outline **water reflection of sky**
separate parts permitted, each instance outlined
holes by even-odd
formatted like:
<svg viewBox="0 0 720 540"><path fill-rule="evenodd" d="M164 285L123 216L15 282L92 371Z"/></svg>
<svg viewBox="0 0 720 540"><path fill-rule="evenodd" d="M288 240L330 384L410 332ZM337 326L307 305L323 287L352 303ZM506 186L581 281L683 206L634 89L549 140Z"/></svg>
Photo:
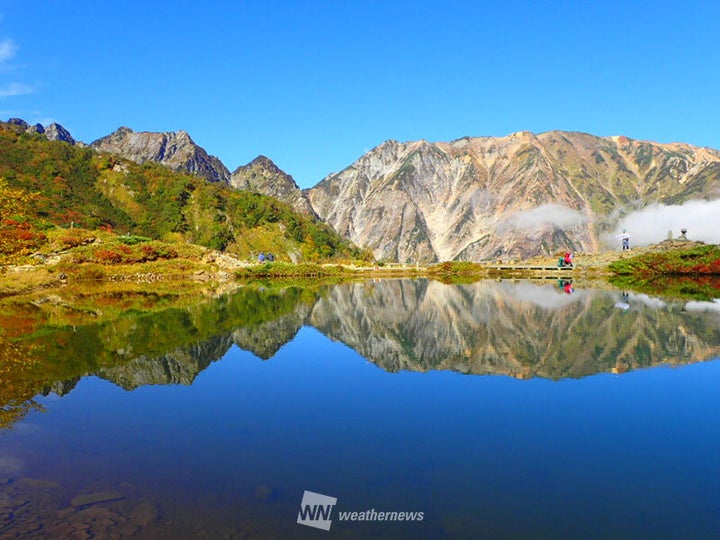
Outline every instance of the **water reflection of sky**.
<svg viewBox="0 0 720 540"><path fill-rule="evenodd" d="M63 399L40 398L48 412L32 414L19 424L33 427L4 435L3 474L54 478L78 491L88 484L103 488L129 483L148 496L183 504L203 504L210 492L215 506L231 505L236 501L259 505L258 519L276 520L290 536L308 533L294 521L302 491L308 489L338 497L338 510L378 509L426 511L427 519L421 524L352 526L336 523L331 538L350 532L360 537L555 538L712 538L719 528L720 408L720 360L683 367L642 370L620 376L604 374L577 380L550 381L539 379L522 381L500 376L465 376L449 372L390 374L362 360L357 353L307 327L267 362L235 347L199 375L192 386L151 386L128 392L95 377L84 380ZM253 501L258 486L268 486L275 495L270 502ZM228 517L227 527L238 526Z"/></svg>

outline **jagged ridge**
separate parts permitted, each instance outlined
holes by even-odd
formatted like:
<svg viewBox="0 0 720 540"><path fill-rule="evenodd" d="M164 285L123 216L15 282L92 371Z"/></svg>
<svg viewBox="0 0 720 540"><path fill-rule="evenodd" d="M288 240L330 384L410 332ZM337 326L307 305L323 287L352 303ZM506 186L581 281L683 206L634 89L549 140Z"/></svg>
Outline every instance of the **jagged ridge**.
<svg viewBox="0 0 720 540"><path fill-rule="evenodd" d="M93 149L114 154L141 164L147 161L152 161L160 163L177 172L187 172L205 177L212 182L230 183L230 172L218 158L210 155L202 148L195 143L186 131L156 133L152 132L135 132L127 127L121 127L111 134L95 141L90 145Z"/></svg>

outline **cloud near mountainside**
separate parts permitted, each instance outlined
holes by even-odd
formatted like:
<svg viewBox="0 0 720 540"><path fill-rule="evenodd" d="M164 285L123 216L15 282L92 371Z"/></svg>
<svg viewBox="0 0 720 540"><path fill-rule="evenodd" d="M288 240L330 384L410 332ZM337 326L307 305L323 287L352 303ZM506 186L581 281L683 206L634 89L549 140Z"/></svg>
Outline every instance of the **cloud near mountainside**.
<svg viewBox="0 0 720 540"><path fill-rule="evenodd" d="M673 205L669 206L657 204L652 205L626 216L620 220L617 226L617 233L626 228L631 236L631 245L647 245L659 242L667 238L668 231L672 231L673 237L679 237L681 228L686 228L688 239L702 241L708 243L720 243L720 199L710 201L702 200L689 201L681 205ZM607 235L602 239L609 244L617 244L618 240L612 235Z"/></svg>
<svg viewBox="0 0 720 540"><path fill-rule="evenodd" d="M518 212L509 217L499 228L500 231L510 229L531 230L548 226L552 226L565 229L574 227L586 223L589 218L580 212L558 204L545 204L532 209Z"/></svg>

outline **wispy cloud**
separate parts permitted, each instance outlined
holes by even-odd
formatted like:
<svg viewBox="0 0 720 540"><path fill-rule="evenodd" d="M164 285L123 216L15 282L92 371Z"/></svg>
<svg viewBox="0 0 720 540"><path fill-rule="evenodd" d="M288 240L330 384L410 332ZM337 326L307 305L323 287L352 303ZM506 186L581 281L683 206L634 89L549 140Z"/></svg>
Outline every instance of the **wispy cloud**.
<svg viewBox="0 0 720 540"><path fill-rule="evenodd" d="M34 89L30 86L26 84L22 83L11 83L0 87L0 98L4 98L9 97L26 95L34 93Z"/></svg>
<svg viewBox="0 0 720 540"><path fill-rule="evenodd" d="M19 49L19 47L13 39L9 38L0 39L0 70L5 71L14 69L12 61L15 57ZM34 93L35 89L30 85L20 82L0 83L0 99L11 97L27 95Z"/></svg>
<svg viewBox="0 0 720 540"><path fill-rule="evenodd" d="M711 302L703 301L689 301L685 306L686 311L714 311L720 314L720 299L716 299Z"/></svg>
<svg viewBox="0 0 720 540"><path fill-rule="evenodd" d="M16 55L18 48L17 44L11 39L7 38L0 41L0 64L4 63L12 59Z"/></svg>
<svg viewBox="0 0 720 540"><path fill-rule="evenodd" d="M682 228L688 229L687 235L689 239L702 241L710 243L720 243L720 227L718 227L718 216L720 216L720 199L710 201L702 200L689 201L681 205L663 205L655 204L633 213L620 220L617 227L618 232L626 228L631 236L631 245L647 245L660 242L666 238L669 230L674 237L678 237ZM620 241L614 238L614 233L604 239L611 244L616 244Z"/></svg>
<svg viewBox="0 0 720 540"><path fill-rule="evenodd" d="M569 295L564 293L563 289L550 285L537 285L525 282L517 284L511 284L504 282L498 285L503 291L503 297L511 297L518 302L533 304L545 310L553 310L563 308L574 302L580 301L588 295L586 291L578 290L575 294Z"/></svg>
<svg viewBox="0 0 720 540"><path fill-rule="evenodd" d="M518 212L509 217L501 227L503 229L511 229L530 230L552 226L562 228L571 228L582 224L588 221L587 217L580 212L558 204L546 204L529 210Z"/></svg>

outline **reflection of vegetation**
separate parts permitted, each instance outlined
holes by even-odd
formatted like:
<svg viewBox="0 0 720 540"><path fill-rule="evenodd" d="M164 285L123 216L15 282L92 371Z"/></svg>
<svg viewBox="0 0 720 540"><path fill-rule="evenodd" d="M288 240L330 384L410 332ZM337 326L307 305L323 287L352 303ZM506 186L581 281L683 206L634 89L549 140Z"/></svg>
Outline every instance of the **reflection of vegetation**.
<svg viewBox="0 0 720 540"><path fill-rule="evenodd" d="M34 407L33 397L54 384L125 364L136 358L156 359L171 352L206 342L239 328L254 328L292 312L300 304L313 305L322 288L316 285L314 289L293 287L283 289L250 286L238 288L234 293L207 300L191 295L141 289L132 291L81 289L44 296L36 295L31 303L14 299L3 301L0 325L0 427L7 427ZM157 290L161 284L152 284Z"/></svg>
<svg viewBox="0 0 720 540"><path fill-rule="evenodd" d="M671 298L707 301L720 298L720 276L666 277L661 277L654 279L642 279L631 276L616 276L609 279L616 287L645 293L649 295Z"/></svg>
<svg viewBox="0 0 720 540"><path fill-rule="evenodd" d="M273 277L322 277L348 275L352 273L350 270L344 267L336 265L332 266L308 263L298 264L280 263L267 263L250 267L241 268L235 274L239 278L259 279Z"/></svg>
<svg viewBox="0 0 720 540"><path fill-rule="evenodd" d="M450 284L456 284L471 283L477 281L488 274L488 270L484 266L476 263L464 261L449 261L433 265L427 267L427 276L443 283Z"/></svg>
<svg viewBox="0 0 720 540"><path fill-rule="evenodd" d="M31 400L37 393L37 387L29 374L37 367L38 359L36 354L38 349L31 341L18 342L17 339L33 329L33 320L21 312L13 313L4 312L0 317L0 428L5 428L26 415L29 411L39 407Z"/></svg>

